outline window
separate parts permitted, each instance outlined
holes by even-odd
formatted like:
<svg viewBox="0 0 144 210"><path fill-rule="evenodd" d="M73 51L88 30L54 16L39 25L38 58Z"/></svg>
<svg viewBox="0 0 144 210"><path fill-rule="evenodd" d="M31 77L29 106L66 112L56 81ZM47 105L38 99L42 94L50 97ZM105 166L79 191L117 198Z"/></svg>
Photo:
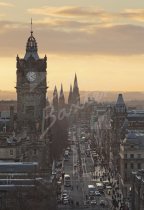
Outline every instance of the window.
<svg viewBox="0 0 144 210"><path fill-rule="evenodd" d="M125 169L127 169L127 163L125 163L124 166Z"/></svg>
<svg viewBox="0 0 144 210"><path fill-rule="evenodd" d="M141 158L141 154L138 154L137 157L140 158Z"/></svg>
<svg viewBox="0 0 144 210"><path fill-rule="evenodd" d="M131 148L134 148L133 144L132 146L131 144Z"/></svg>
<svg viewBox="0 0 144 210"><path fill-rule="evenodd" d="M133 169L134 169L134 165L135 164L131 163L130 168Z"/></svg>
<svg viewBox="0 0 144 210"><path fill-rule="evenodd" d="M138 169L141 169L141 163L138 163L137 166Z"/></svg>
<svg viewBox="0 0 144 210"><path fill-rule="evenodd" d="M127 154L124 154L124 158L127 158Z"/></svg>
<svg viewBox="0 0 144 210"><path fill-rule="evenodd" d="M134 154L130 154L130 158L134 158Z"/></svg>
<svg viewBox="0 0 144 210"><path fill-rule="evenodd" d="M10 155L13 156L13 149L10 149Z"/></svg>

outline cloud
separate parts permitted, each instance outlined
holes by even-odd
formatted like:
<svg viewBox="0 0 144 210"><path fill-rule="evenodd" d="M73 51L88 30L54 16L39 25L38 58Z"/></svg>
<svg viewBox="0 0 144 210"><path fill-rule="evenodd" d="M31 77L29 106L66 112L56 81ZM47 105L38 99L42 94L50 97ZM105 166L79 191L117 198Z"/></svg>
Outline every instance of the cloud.
<svg viewBox="0 0 144 210"><path fill-rule="evenodd" d="M121 12L121 16L127 18L142 22L144 22L144 9L127 9L123 12Z"/></svg>
<svg viewBox="0 0 144 210"><path fill-rule="evenodd" d="M62 18L71 18L75 19L79 18L79 20L82 19L91 18L92 21L95 20L99 19L103 21L109 21L113 22L117 21L122 23L121 24L125 21L127 24L129 20L133 20L143 22L144 20L144 9L125 9L124 11L116 12L107 11L103 9L94 7L85 7L71 6L57 7L53 7L43 6L45 7L37 8L31 8L27 10L28 12L29 13L34 15L49 16L57 17Z"/></svg>
<svg viewBox="0 0 144 210"><path fill-rule="evenodd" d="M27 10L28 12L29 13L35 15L48 16L52 16L56 17L75 18L79 17L80 18L85 18L89 17L94 18L107 18L107 19L111 18L115 16L115 13L111 13L106 11L102 9L90 7L77 7L72 6L56 7L51 7L43 6L45 7L37 8L31 8Z"/></svg>
<svg viewBox="0 0 144 210"><path fill-rule="evenodd" d="M81 16L85 17L83 16L96 16L96 15L101 16L109 14L111 14L107 12L102 9L94 8L86 7L88 8L80 7L69 6L59 7L45 7L47 6L39 8L34 8L28 9L28 12L32 14L42 15L51 16L49 15L60 16L69 16L74 17Z"/></svg>
<svg viewBox="0 0 144 210"><path fill-rule="evenodd" d="M61 27L55 29L55 26L50 25L46 24L35 23L33 29L34 27L34 35L38 43L39 48L39 52L50 54L61 55L108 55L120 55L124 56L129 55L139 55L144 54L144 44L143 40L144 34L144 27L132 25L113 25L108 27L102 26L95 26L91 32L84 30L61 30ZM28 38L30 29L27 24L23 23L7 21L0 21L0 26L1 30L0 37L0 56L12 56L18 53L24 55L26 42ZM60 23L67 28L67 22ZM75 25L80 23L71 22L71 26L73 24L75 29ZM79 24L77 27L79 28ZM84 25L81 27L85 27Z"/></svg>
<svg viewBox="0 0 144 210"><path fill-rule="evenodd" d="M10 3L0 2L0 6L7 7L14 7L14 4Z"/></svg>

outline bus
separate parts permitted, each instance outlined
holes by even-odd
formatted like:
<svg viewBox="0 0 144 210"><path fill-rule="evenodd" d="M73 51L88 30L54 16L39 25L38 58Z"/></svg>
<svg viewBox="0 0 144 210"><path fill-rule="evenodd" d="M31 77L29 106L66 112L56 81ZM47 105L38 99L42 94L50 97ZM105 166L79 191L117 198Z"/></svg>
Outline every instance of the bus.
<svg viewBox="0 0 144 210"><path fill-rule="evenodd" d="M64 160L67 161L69 160L69 151L67 150L65 150L64 156Z"/></svg>
<svg viewBox="0 0 144 210"><path fill-rule="evenodd" d="M103 192L104 188L104 186L102 182L98 182L97 184L96 182L96 188L99 192Z"/></svg>
<svg viewBox="0 0 144 210"><path fill-rule="evenodd" d="M93 185L88 185L88 195L91 196L95 195L96 187Z"/></svg>
<svg viewBox="0 0 144 210"><path fill-rule="evenodd" d="M64 186L68 187L71 186L71 182L70 175L66 174L64 176Z"/></svg>

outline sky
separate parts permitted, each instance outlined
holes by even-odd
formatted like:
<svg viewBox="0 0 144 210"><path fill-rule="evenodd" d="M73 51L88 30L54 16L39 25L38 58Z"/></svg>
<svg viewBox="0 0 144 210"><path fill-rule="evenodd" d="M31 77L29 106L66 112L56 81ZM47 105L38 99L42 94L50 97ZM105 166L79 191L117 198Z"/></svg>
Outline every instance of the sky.
<svg viewBox="0 0 144 210"><path fill-rule="evenodd" d="M25 54L25 49L27 40L30 35L30 22L32 17L34 35L38 44L38 52L41 58L47 55L48 60L47 77L49 89L53 91L55 84L59 90L62 82L65 91L69 90L70 84L73 84L74 75L77 74L80 90L97 91L144 91L144 1L140 0L51 0L31 0L27 1L13 0L4 0L0 2L0 90L10 90L15 91L16 81L16 56L23 58Z"/></svg>

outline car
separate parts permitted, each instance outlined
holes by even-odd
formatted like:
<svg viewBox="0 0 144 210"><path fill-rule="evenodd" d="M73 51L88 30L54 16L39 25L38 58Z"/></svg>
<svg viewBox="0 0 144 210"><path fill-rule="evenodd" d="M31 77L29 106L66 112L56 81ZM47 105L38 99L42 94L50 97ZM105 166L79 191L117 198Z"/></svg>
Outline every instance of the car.
<svg viewBox="0 0 144 210"><path fill-rule="evenodd" d="M90 202L91 206L95 206L97 204L96 200L93 200Z"/></svg>
<svg viewBox="0 0 144 210"><path fill-rule="evenodd" d="M99 191L95 191L95 195L97 196L101 196L101 193Z"/></svg>
<svg viewBox="0 0 144 210"><path fill-rule="evenodd" d="M108 185L106 187L107 190L111 190L112 188L112 186Z"/></svg>
<svg viewBox="0 0 144 210"><path fill-rule="evenodd" d="M95 191L89 191L89 196L95 196Z"/></svg>
<svg viewBox="0 0 144 210"><path fill-rule="evenodd" d="M104 200L100 200L100 206L106 207L107 206L107 202Z"/></svg>

